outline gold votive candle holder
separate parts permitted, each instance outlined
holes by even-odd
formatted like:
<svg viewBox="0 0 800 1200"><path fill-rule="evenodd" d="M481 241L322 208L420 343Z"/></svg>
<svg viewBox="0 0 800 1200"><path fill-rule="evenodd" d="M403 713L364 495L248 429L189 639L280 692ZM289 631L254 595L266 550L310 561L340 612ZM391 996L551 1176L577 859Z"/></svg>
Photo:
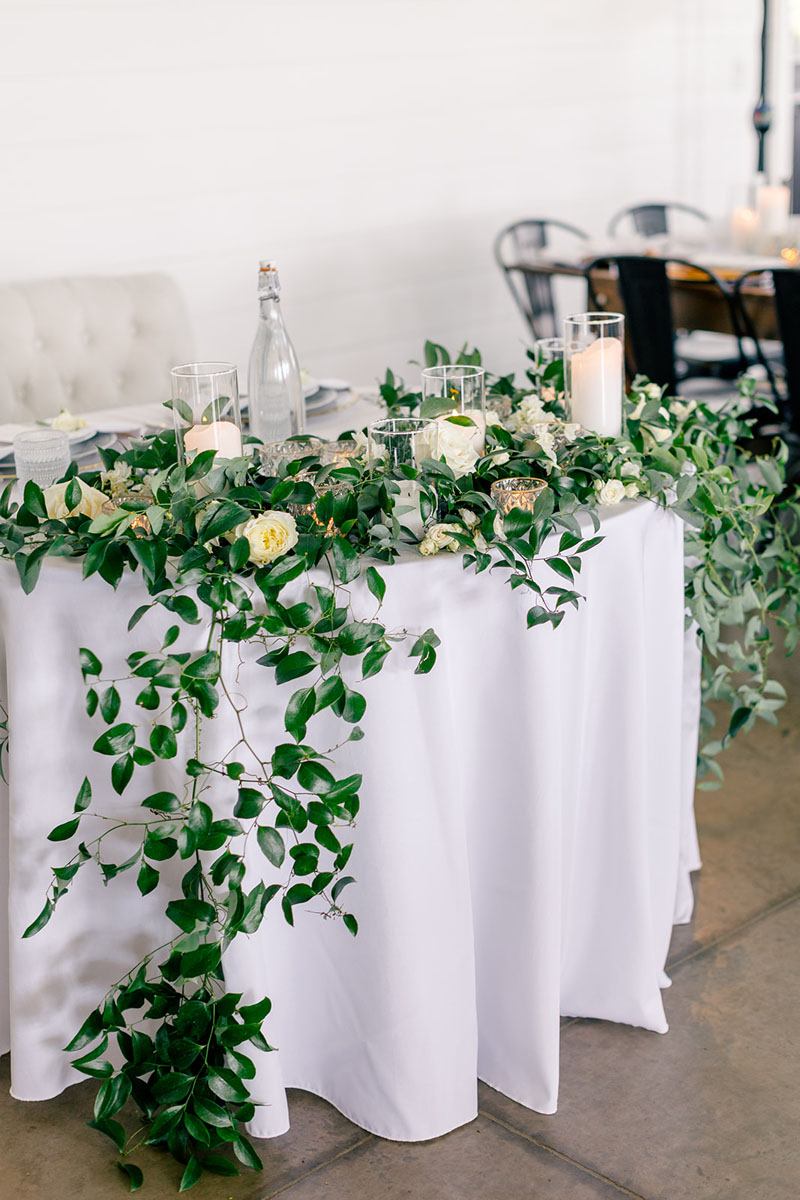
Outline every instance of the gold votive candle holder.
<svg viewBox="0 0 800 1200"><path fill-rule="evenodd" d="M524 512L532 513L536 500L547 486L546 481L525 477L511 477L494 482L491 487L491 499L500 513L506 515L514 509L519 509Z"/></svg>
<svg viewBox="0 0 800 1200"><path fill-rule="evenodd" d="M289 438L285 440L266 443L259 448L263 466L268 475L276 475L284 462L289 462L311 456L320 456L320 450L323 445L322 439L315 437L309 437L301 440Z"/></svg>
<svg viewBox="0 0 800 1200"><path fill-rule="evenodd" d="M348 466L351 460L355 459L363 452L363 448L353 439L342 439L332 442L324 443L319 447L318 454L322 465L338 467Z"/></svg>
<svg viewBox="0 0 800 1200"><path fill-rule="evenodd" d="M353 490L352 483L345 481L340 482L331 482L315 485L316 496L314 500L306 504L288 502L287 507L288 511L296 517L303 516L311 517L317 526L322 527L322 523L317 514L316 508L318 500L329 491L335 499L343 497ZM325 525L325 533L330 536L336 527L332 516ZM304 482L313 482L313 477L304 472L297 478Z"/></svg>

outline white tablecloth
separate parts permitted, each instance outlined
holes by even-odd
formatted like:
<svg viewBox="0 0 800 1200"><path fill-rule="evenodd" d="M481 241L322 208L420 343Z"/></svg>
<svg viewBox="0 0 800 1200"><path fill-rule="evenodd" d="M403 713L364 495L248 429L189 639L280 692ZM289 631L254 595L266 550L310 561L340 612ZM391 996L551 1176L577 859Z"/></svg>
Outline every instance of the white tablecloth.
<svg viewBox="0 0 800 1200"><path fill-rule="evenodd" d="M673 919L687 920L692 906L687 872L698 865L692 805L699 694L697 652L683 628L681 523L648 502L605 511L603 544L586 556L580 584L587 601L558 630L525 628L526 596L511 592L500 577L462 572L459 556L404 560L388 570L383 620L392 628L436 629L443 641L431 675L415 676L403 649L392 652L382 674L367 682L366 738L340 752L339 766L365 775L347 900L361 927L355 940L338 924L297 909L294 930L271 905L259 934L235 941L224 960L228 986L254 1000L268 993L275 1004L264 1031L278 1053L259 1055L254 1097L263 1102L251 1130L266 1137L288 1128L284 1087L301 1087L325 1097L362 1127L392 1139L431 1139L475 1117L477 1076L531 1109L553 1113L558 1099L559 1014L609 1019L666 1032L660 988ZM125 623L142 598L140 581L127 577L115 594L97 578L84 582L75 563L46 561L36 592L25 598L8 563L0 563L0 613L12 746L9 789L1 792L9 820L9 955L0 959L1 1048L12 1047L12 1094L24 1100L46 1099L79 1078L60 1050L107 987L167 932L160 890L142 900L130 872L104 888L89 864L42 934L22 943L19 935L41 908L51 866L66 860L65 848L46 842L48 830L69 816L83 774L90 773L100 811L134 811L142 796L167 785L175 765L159 764L120 798L110 791L105 763L90 751L101 725L86 718L77 649L88 645L115 674L125 652L154 647L166 613L149 615L127 636ZM245 665L240 682L261 740L283 741L281 715L292 684L277 690L265 669ZM225 720L205 736L204 754L225 743ZM257 850L248 870L264 874L266 863Z"/></svg>

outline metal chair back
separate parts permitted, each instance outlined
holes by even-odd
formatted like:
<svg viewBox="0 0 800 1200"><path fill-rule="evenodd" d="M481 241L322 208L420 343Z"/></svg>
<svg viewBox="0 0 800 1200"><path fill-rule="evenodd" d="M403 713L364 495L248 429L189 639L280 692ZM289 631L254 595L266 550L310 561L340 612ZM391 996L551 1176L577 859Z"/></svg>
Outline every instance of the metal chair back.
<svg viewBox="0 0 800 1200"><path fill-rule="evenodd" d="M765 370L779 411L793 433L800 434L800 269L781 268L768 271L757 269L748 271L737 279L734 293L744 332L754 342L757 359ZM764 353L752 315L748 308L745 289L751 280L771 277L778 328L783 348L785 375L785 395L781 392L771 364Z"/></svg>
<svg viewBox="0 0 800 1200"><path fill-rule="evenodd" d="M550 233L556 229L582 241L589 240L584 232L568 223L547 219L525 219L509 225L498 234L494 243L494 255L511 291L513 297L525 320L534 339L558 336L552 281L552 262L548 271L537 268L536 260L550 246Z"/></svg>
<svg viewBox="0 0 800 1200"><path fill-rule="evenodd" d="M644 237L664 235L670 232L670 213L684 213L707 223L709 219L707 214L691 206L676 202L648 203L628 207L615 214L608 226L609 237L616 236L618 226L628 218L632 221L636 233Z"/></svg>
<svg viewBox="0 0 800 1200"><path fill-rule="evenodd" d="M731 290L709 269L682 259L663 259L646 256L604 256L587 265L586 272L591 303L601 311L602 305L594 274L600 267L616 267L622 304L626 319L626 337L630 374L642 374L660 385L666 385L673 394L678 384L675 350L675 332L671 299L671 282L668 272L669 264L681 265L703 275L705 281L715 286L726 302L744 366L746 365L741 344L741 330Z"/></svg>

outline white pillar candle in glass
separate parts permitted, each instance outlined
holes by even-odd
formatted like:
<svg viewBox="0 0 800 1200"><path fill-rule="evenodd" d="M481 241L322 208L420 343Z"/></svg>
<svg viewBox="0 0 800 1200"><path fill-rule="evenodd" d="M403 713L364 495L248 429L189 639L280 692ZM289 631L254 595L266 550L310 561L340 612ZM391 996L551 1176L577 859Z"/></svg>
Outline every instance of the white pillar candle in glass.
<svg viewBox="0 0 800 1200"><path fill-rule="evenodd" d="M187 453L214 450L223 458L234 458L242 456L242 440L240 431L236 424L230 421L221 420L193 426L184 433L184 446Z"/></svg>
<svg viewBox="0 0 800 1200"><path fill-rule="evenodd" d="M210 449L216 450L220 458L237 458L243 453L236 367L229 363L207 362L182 365L171 370L172 397L171 401L179 462L183 462L187 455Z"/></svg>
<svg viewBox="0 0 800 1200"><path fill-rule="evenodd" d="M624 316L616 313L587 313L565 318L565 364L566 398L570 419L603 437L617 437L621 436L624 386Z"/></svg>
<svg viewBox="0 0 800 1200"><path fill-rule="evenodd" d="M423 369L422 374L422 401L421 412L423 416L441 419L451 416L461 416L469 418L476 427L471 439L478 453L482 455L485 447L486 418L485 413L485 371L483 367L461 364L445 364Z"/></svg>
<svg viewBox="0 0 800 1200"><path fill-rule="evenodd" d="M730 219L730 239L732 248L737 251L746 253L753 249L758 226L758 215L754 209L747 206L735 206L731 212Z"/></svg>

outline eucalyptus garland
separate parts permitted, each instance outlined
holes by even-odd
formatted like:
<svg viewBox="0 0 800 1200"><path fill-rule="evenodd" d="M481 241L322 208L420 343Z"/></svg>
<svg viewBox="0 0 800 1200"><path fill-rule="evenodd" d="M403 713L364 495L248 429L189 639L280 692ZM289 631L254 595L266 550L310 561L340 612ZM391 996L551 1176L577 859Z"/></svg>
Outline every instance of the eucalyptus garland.
<svg viewBox="0 0 800 1200"><path fill-rule="evenodd" d="M731 708L724 731L701 746L701 786L718 786L720 749L759 717L772 721L785 696L768 671L775 630L783 628L789 652L798 640L798 503L783 493L785 447L777 441L771 456L755 457L748 451L754 383L745 377L735 400L721 409L667 398L662 389L638 379L626 404L626 436L605 440L567 423L562 411L560 363L541 370L534 361L521 387L510 375L491 378L486 453L466 459L455 422L441 457L393 470L363 458L325 467L310 440L273 475L265 474L256 445L241 459L217 463L211 450L179 465L172 431L143 438L123 452L103 450L103 470L78 474L73 464L63 482L43 492L29 481L18 505L7 488L0 502L0 547L16 564L24 592L33 590L46 555L80 558L84 577L98 575L113 588L127 571L139 572L148 599L130 616L130 630L152 609L163 609L170 623L158 647L128 654L124 679L114 676L89 646L80 650L88 716L99 726L93 749L109 771L113 791L137 798L142 815L136 823L96 808L90 775L80 785L72 816L48 835L75 848L54 873L44 907L24 936L44 928L79 872L91 862L107 883L125 873L143 896L161 887L172 934L107 991L67 1047L78 1070L100 1080L92 1124L115 1144L132 1191L142 1185L142 1171L131 1158L142 1143L167 1149L184 1166L179 1188L186 1191L206 1170L229 1176L238 1170L226 1147L248 1168L262 1165L242 1128L256 1113L247 1083L256 1075L250 1050L271 1051L261 1029L271 1001L248 1004L225 988L222 952L235 936L255 933L272 903L292 925L296 907L312 904L357 934L357 920L344 906L353 846L347 835L359 809L361 776L336 773L336 750L361 738L366 692L346 681L378 675L391 651L404 646L418 674L436 665L436 631L390 632L380 618L390 564L401 553L459 552L469 571L503 570L511 587L529 592L528 626L557 625L580 600L581 557L601 542L600 507L643 498L673 509L686 523L686 604L704 647L703 724L714 725L713 700ZM243 644L256 647L265 687L283 689L285 741L264 746L230 684ZM547 482L531 513L515 509L501 518L490 500L491 483L516 475ZM232 715L237 737L221 757L203 757L202 727L225 711ZM421 398L388 371L381 396L392 413L420 412ZM421 540L406 526L400 484L416 479L426 526ZM244 850L254 841L280 882L246 885ZM341 739L333 748L314 745L314 717L325 709L341 721ZM107 840L122 828L136 833L136 851L123 863L108 861ZM147 770L160 760L175 760L175 791L153 791ZM363 577L373 602L370 612L355 611L350 584ZM117 1118L132 1098L142 1126L130 1136ZM427 342L426 363L450 361L445 348ZM462 352L458 361L480 361L477 352Z"/></svg>

